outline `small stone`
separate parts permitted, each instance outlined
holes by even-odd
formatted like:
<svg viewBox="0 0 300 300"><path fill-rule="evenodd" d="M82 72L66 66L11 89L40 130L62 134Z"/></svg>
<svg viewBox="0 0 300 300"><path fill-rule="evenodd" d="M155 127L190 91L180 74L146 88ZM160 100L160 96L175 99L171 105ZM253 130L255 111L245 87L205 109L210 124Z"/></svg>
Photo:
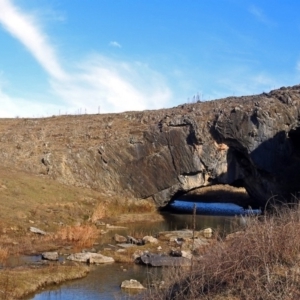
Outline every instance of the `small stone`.
<svg viewBox="0 0 300 300"><path fill-rule="evenodd" d="M126 252L126 249L119 249L115 252L119 253L123 253Z"/></svg>
<svg viewBox="0 0 300 300"><path fill-rule="evenodd" d="M128 289L145 289L145 288L141 283L136 280L132 279L128 280L126 280L122 282L121 287L121 288Z"/></svg>
<svg viewBox="0 0 300 300"><path fill-rule="evenodd" d="M203 230L204 237L207 238L211 238L212 236L212 232L213 232L211 228L207 228Z"/></svg>
<svg viewBox="0 0 300 300"><path fill-rule="evenodd" d="M35 227L30 227L30 231L37 234L46 235L46 232L39 229Z"/></svg>
<svg viewBox="0 0 300 300"><path fill-rule="evenodd" d="M53 261L57 261L59 258L58 252L46 252L42 253L42 259L47 260Z"/></svg>
<svg viewBox="0 0 300 300"><path fill-rule="evenodd" d="M118 243L126 243L127 242L127 238L121 235L117 234L114 235L114 240Z"/></svg>
<svg viewBox="0 0 300 300"><path fill-rule="evenodd" d="M191 251L186 251L182 250L181 253L182 257L189 258L187 259L192 259L192 255Z"/></svg>
<svg viewBox="0 0 300 300"><path fill-rule="evenodd" d="M153 244L155 243L156 244L158 243L158 239L151 236L145 236L144 238L143 236L143 241L146 245L148 243Z"/></svg>
<svg viewBox="0 0 300 300"><path fill-rule="evenodd" d="M132 257L134 261L142 256L144 253L142 250L137 250L133 253Z"/></svg>

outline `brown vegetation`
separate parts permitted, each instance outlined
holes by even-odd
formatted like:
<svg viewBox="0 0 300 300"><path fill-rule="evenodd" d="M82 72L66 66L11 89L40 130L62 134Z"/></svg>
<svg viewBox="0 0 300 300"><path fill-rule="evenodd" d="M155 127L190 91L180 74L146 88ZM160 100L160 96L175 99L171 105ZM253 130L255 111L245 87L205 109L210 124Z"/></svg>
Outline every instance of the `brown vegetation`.
<svg viewBox="0 0 300 300"><path fill-rule="evenodd" d="M124 223L130 222L136 222L138 217L137 214L141 215L148 214L152 214L152 218L157 209L154 203L146 200L140 200L138 201L120 197L114 196L113 198L103 201L97 205L91 217L91 221L94 222L98 220L110 218L108 219L115 219L116 222L121 223L124 221ZM131 217L126 218L127 214Z"/></svg>
<svg viewBox="0 0 300 300"><path fill-rule="evenodd" d="M0 300L12 300L19 299L47 285L54 284L58 284L67 280L75 279L85 277L89 271L88 267L84 266L71 266L54 265L50 266L37 268L20 268L5 270L0 270Z"/></svg>
<svg viewBox="0 0 300 300"><path fill-rule="evenodd" d="M74 244L75 246L82 247L88 247L92 246L99 234L99 231L95 226L91 225L84 225L80 226L67 226L60 229L53 237L56 240L63 242L68 242Z"/></svg>
<svg viewBox="0 0 300 300"><path fill-rule="evenodd" d="M58 250L65 253L65 246L70 245L73 251L79 251L83 248L90 247L101 234L95 223L109 219L110 223L125 220L127 215L134 222L133 214L139 211L141 216L146 215L157 216L155 206L146 200L136 204L130 200L117 197L112 194L108 195L89 189L66 186L43 176L38 176L1 167L0 174L0 268L0 299L17 299L35 291L49 284L58 283L71 279L83 277L87 272L87 268L83 266L62 266L58 264L41 268L34 266L12 268L8 257L23 254L39 254L45 251ZM32 225L46 232L46 235L39 235L28 231ZM105 207L105 214L101 214L101 207Z"/></svg>
<svg viewBox="0 0 300 300"><path fill-rule="evenodd" d="M300 298L300 208L292 209L282 207L271 214L258 218L252 218L241 233L232 235L216 244L194 264L192 270L168 270L163 279L167 282L165 290L151 291L145 295L144 299L163 299L167 300L194 299L237 299L246 300L259 299L263 300L270 299L278 299L287 300Z"/></svg>

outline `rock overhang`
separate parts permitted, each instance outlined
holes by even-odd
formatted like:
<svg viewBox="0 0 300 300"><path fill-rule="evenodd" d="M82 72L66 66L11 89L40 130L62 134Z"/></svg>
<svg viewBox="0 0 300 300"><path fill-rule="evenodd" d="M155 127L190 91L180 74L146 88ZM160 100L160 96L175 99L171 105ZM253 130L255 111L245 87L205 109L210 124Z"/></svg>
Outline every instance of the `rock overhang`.
<svg viewBox="0 0 300 300"><path fill-rule="evenodd" d="M144 198L153 198L158 206L164 206L179 192L187 192L194 189L216 184L233 184L238 181L244 185L248 192L262 207L273 195L285 199L299 190L298 178L300 145L300 126L299 122L300 100L300 86L279 89L259 95L243 97L234 97L206 102L186 104L173 108L154 111L134 112L127 112L120 114L69 116L39 119L2 120L0 151L1 165L20 168L33 173L43 174L66 184L88 187L99 190L109 190L127 197Z"/></svg>

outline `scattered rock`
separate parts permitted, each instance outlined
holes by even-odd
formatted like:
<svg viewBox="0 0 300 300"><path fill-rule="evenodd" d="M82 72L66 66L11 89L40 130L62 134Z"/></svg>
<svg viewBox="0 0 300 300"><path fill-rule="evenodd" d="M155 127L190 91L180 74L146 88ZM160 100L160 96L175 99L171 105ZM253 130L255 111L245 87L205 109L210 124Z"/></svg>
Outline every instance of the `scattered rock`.
<svg viewBox="0 0 300 300"><path fill-rule="evenodd" d="M140 258L141 263L154 267L173 266L190 266L191 264L191 260L184 257L173 257L164 255L154 254L146 253L148 254L143 254Z"/></svg>
<svg viewBox="0 0 300 300"><path fill-rule="evenodd" d="M105 256L101 254L97 253L94 253L88 252L86 253L78 253L72 254L67 257L68 260L86 263L97 264L111 263L115 261L114 260L112 257Z"/></svg>
<svg viewBox="0 0 300 300"><path fill-rule="evenodd" d="M143 240L139 239L137 239L131 236L127 236L127 241L132 244L139 245L143 245L145 244Z"/></svg>
<svg viewBox="0 0 300 300"><path fill-rule="evenodd" d="M127 242L127 238L121 235L117 234L114 235L114 240L118 243L126 243Z"/></svg>
<svg viewBox="0 0 300 300"><path fill-rule="evenodd" d="M158 239L153 237L154 236L145 236L144 238L143 236L143 241L146 245L148 243L152 244L156 244L158 243Z"/></svg>
<svg viewBox="0 0 300 300"><path fill-rule="evenodd" d="M46 232L39 229L35 227L30 227L30 231L34 233L42 235L46 235Z"/></svg>
<svg viewBox="0 0 300 300"><path fill-rule="evenodd" d="M130 248L136 245L133 244L123 243L119 244L118 243L118 247L123 248L125 249Z"/></svg>
<svg viewBox="0 0 300 300"><path fill-rule="evenodd" d="M59 256L58 252L45 252L43 253L42 254L42 259L47 260L53 261L57 261L59 260Z"/></svg>
<svg viewBox="0 0 300 300"><path fill-rule="evenodd" d="M128 280L126 280L122 282L121 287L121 288L128 289L145 289L145 288L141 283L136 280L132 279Z"/></svg>
<svg viewBox="0 0 300 300"><path fill-rule="evenodd" d="M207 228L203 230L204 237L207 238L211 238L212 236L212 232L213 232L211 228Z"/></svg>
<svg viewBox="0 0 300 300"><path fill-rule="evenodd" d="M158 235L159 239L164 239L168 240L173 241L176 239L186 239L190 238L190 240L193 236L193 231L188 229L184 229L186 230L167 231L161 232L160 231ZM203 236L203 235L202 231L195 231L194 233L194 237L198 237Z"/></svg>
<svg viewBox="0 0 300 300"><path fill-rule="evenodd" d="M187 251L183 250L181 252L182 257L189 259L192 259L193 255L192 255L191 251Z"/></svg>
<svg viewBox="0 0 300 300"><path fill-rule="evenodd" d="M175 257L181 257L182 255L182 254L181 250L175 249L171 249L170 254L170 256Z"/></svg>
<svg viewBox="0 0 300 300"><path fill-rule="evenodd" d="M123 253L126 252L126 249L119 249L115 252L119 253Z"/></svg>
<svg viewBox="0 0 300 300"><path fill-rule="evenodd" d="M94 264L98 264L113 263L114 261L115 260L111 257L106 256L96 253L94 253L90 256L89 263Z"/></svg>
<svg viewBox="0 0 300 300"><path fill-rule="evenodd" d="M144 251L140 250L136 250L133 254L132 256L133 260L134 261L135 261L141 257L144 253Z"/></svg>

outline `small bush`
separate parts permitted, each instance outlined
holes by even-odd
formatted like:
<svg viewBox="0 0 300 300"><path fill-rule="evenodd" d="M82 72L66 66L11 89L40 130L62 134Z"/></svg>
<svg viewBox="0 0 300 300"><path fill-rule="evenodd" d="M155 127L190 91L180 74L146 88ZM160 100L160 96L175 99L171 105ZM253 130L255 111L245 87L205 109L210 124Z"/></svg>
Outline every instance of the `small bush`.
<svg viewBox="0 0 300 300"><path fill-rule="evenodd" d="M87 225L84 225L80 226L67 226L62 228L56 233L54 238L63 242L68 242L73 243L80 247L88 247L92 245L98 237L99 233L96 227L95 226Z"/></svg>
<svg viewBox="0 0 300 300"><path fill-rule="evenodd" d="M8 248L0 246L0 264L3 265L5 264L9 256L9 252Z"/></svg>
<svg viewBox="0 0 300 300"><path fill-rule="evenodd" d="M144 299L164 299L168 300L193 299L241 299L246 300L259 299L263 300L280 299L285 300L300 299L300 210L298 206L293 208L284 207L278 208L273 212L262 217L253 217L240 234L234 235L215 244L207 254L203 255L201 259L195 262L192 270L182 270L175 275L165 276L173 279L167 284L167 288L162 291L152 291L147 294Z"/></svg>
<svg viewBox="0 0 300 300"><path fill-rule="evenodd" d="M91 219L92 222L103 219L107 217L118 217L123 214L131 214L140 213L138 214L147 213L152 213L156 211L155 203L145 200L135 200L125 199L116 197L108 201L104 201L98 204L93 213Z"/></svg>

